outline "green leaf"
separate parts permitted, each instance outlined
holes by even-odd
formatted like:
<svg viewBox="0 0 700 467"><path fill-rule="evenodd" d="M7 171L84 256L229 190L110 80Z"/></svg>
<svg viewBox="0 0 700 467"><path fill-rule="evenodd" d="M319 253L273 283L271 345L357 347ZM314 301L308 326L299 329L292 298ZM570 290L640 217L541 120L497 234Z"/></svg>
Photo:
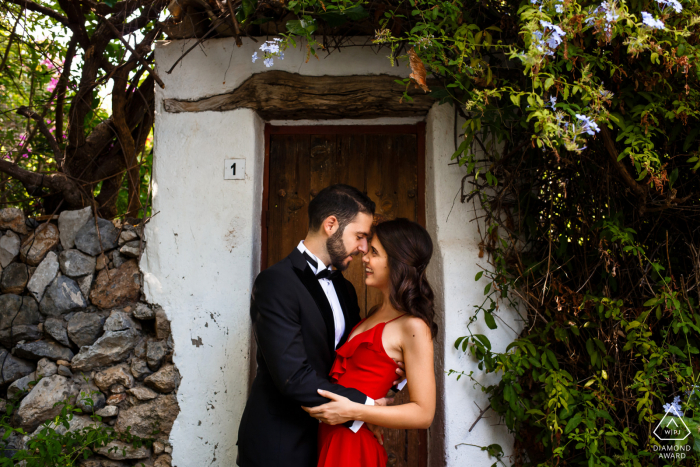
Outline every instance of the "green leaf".
<svg viewBox="0 0 700 467"><path fill-rule="evenodd" d="M473 337L477 339L481 342L483 346L489 350L491 350L491 345L490 341L485 335L481 334L475 334Z"/></svg>
<svg viewBox="0 0 700 467"><path fill-rule="evenodd" d="M475 277L475 281L481 280L480 279L483 275L483 271L479 271L476 275Z"/></svg>
<svg viewBox="0 0 700 467"><path fill-rule="evenodd" d="M491 312L484 312L484 319L487 325L490 329L496 329L497 327L495 320Z"/></svg>
<svg viewBox="0 0 700 467"><path fill-rule="evenodd" d="M567 434L571 432L573 430L581 423L582 419L580 412L574 415L568 422L564 430L564 433Z"/></svg>

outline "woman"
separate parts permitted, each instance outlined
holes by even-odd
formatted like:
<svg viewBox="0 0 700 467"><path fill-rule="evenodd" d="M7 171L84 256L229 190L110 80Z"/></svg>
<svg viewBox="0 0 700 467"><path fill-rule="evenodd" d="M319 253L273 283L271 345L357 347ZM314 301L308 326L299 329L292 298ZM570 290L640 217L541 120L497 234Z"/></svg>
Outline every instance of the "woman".
<svg viewBox="0 0 700 467"><path fill-rule="evenodd" d="M379 289L383 295L382 303L374 307L352 331L346 343L338 349L336 359L330 373L332 379L343 386L356 388L374 399L383 398L392 385L398 360L404 362L410 397L410 403L392 407L363 405L326 391L318 390L322 396L329 398L331 402L315 408L303 408L312 416L323 422L319 428L319 467L384 467L387 462L387 453L368 428L367 424L399 429L426 429L433 421L436 395L433 362L433 341L437 328L434 322L433 293L425 275L425 270L431 257L433 248L429 233L417 223L402 218L378 224L367 254L363 256L367 285ZM349 419L365 422L356 434L341 423Z"/></svg>

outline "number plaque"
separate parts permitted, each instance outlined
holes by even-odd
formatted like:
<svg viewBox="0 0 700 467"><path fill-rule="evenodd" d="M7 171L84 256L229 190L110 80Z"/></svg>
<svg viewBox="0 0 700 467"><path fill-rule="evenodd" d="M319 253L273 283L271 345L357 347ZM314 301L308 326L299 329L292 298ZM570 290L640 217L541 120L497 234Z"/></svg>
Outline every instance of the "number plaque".
<svg viewBox="0 0 700 467"><path fill-rule="evenodd" d="M224 176L224 180L245 180L245 159L225 159Z"/></svg>

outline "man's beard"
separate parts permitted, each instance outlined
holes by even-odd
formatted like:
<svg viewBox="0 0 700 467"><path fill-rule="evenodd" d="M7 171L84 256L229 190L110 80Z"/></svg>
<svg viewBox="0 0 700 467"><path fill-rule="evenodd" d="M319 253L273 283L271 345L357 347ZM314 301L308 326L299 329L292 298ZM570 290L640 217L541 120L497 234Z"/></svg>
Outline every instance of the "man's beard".
<svg viewBox="0 0 700 467"><path fill-rule="evenodd" d="M328 239L326 244L332 265L338 270L342 272L348 268L349 263L346 264L344 260L349 256L351 256L346 250L343 243L342 236L344 230L345 229L339 229L332 235Z"/></svg>

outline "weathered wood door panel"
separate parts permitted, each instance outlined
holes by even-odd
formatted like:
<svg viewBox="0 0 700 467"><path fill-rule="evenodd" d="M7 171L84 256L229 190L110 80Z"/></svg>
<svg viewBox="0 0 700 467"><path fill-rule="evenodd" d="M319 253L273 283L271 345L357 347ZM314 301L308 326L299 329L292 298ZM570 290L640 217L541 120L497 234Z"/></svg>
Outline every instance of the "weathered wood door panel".
<svg viewBox="0 0 700 467"><path fill-rule="evenodd" d="M266 212L264 216L263 267L271 265L287 256L308 231L307 203L323 188L333 183L345 183L356 187L370 196L377 206L375 217L377 221L399 217L422 221L423 217L420 211L424 208L419 187L422 161L421 126L405 127L269 127L267 132L268 169L269 177L265 190ZM387 430L385 432L385 446L389 455L388 465L398 467L423 467L427 465L427 430ZM361 259L358 255L344 274L355 286L363 316L381 299L381 295L364 285L364 270ZM397 404L409 402L407 389L396 395Z"/></svg>

